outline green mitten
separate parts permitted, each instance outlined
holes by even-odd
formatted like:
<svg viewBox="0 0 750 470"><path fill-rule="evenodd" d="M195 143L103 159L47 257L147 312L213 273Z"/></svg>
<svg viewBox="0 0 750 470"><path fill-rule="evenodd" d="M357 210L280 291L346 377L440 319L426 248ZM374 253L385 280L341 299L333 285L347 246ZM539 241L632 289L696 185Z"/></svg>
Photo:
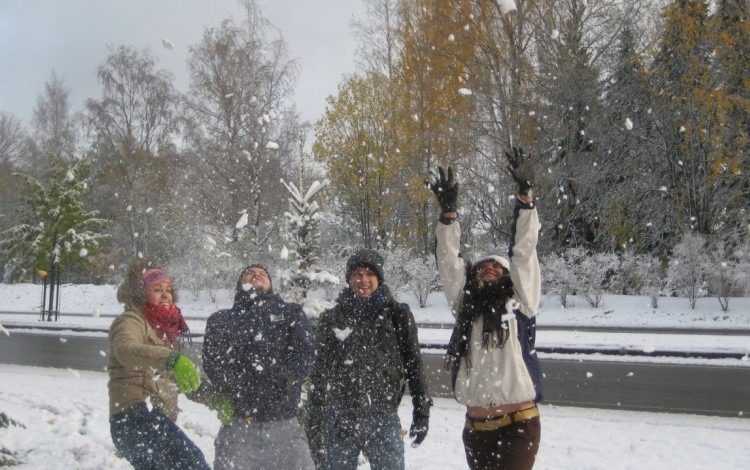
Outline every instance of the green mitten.
<svg viewBox="0 0 750 470"><path fill-rule="evenodd" d="M167 367L172 370L175 376L179 390L183 393L188 393L196 390L200 385L201 380L199 372L197 368L189 358L174 350L167 359Z"/></svg>
<svg viewBox="0 0 750 470"><path fill-rule="evenodd" d="M209 408L217 411L217 416L220 421L223 425L229 425L233 422L234 418L234 408L232 402L228 398L219 395L213 398L210 403Z"/></svg>

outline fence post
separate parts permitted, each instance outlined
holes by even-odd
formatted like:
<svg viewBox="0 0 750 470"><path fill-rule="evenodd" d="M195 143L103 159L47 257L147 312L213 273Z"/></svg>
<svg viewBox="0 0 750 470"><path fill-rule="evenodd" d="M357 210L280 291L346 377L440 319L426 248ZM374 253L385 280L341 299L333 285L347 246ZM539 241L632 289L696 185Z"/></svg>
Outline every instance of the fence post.
<svg viewBox="0 0 750 470"><path fill-rule="evenodd" d="M42 322L45 318L46 293L47 287L47 271L42 269L37 269L37 275L42 279L43 287L41 298L41 315L40 319Z"/></svg>

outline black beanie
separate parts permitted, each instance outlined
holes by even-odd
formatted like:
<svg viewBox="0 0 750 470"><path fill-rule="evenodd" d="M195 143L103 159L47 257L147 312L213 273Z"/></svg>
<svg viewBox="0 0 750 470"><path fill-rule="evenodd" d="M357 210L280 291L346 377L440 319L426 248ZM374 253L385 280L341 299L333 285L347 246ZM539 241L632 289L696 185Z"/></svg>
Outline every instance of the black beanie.
<svg viewBox="0 0 750 470"><path fill-rule="evenodd" d="M384 280L383 265L383 257L376 251L369 249L360 249L350 256L346 265L346 281L348 282L350 276L358 267L366 267L372 269L376 274L378 278L379 284L383 284Z"/></svg>

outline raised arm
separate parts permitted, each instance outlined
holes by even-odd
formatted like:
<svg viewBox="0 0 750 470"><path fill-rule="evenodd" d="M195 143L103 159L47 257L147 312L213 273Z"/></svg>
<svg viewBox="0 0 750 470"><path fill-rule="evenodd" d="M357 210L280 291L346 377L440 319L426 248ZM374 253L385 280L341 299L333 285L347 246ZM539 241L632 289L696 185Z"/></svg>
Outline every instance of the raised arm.
<svg viewBox="0 0 750 470"><path fill-rule="evenodd" d="M528 203L519 198L514 209L512 231L512 240L509 248L510 266L510 273L516 295L522 306L522 312L529 317L535 316L538 312L541 293L541 276L537 253L537 244L540 225L535 203Z"/></svg>
<svg viewBox="0 0 750 470"><path fill-rule="evenodd" d="M504 152L509 162L508 170L511 175L518 185L517 203L514 209L509 250L510 266L510 273L516 295L522 306L522 312L529 317L535 316L538 312L541 293L541 277L537 251L537 246L540 224L533 195L534 166L530 157L525 155L522 149L514 147L511 152Z"/></svg>
<svg viewBox="0 0 750 470"><path fill-rule="evenodd" d="M442 167L438 167L438 172L432 171L426 181L428 188L432 190L436 197L441 208L441 214L436 232L437 241L435 254L438 271L442 280L445 294L452 312L455 317L460 306L462 295L462 290L466 280L465 263L460 256L460 241L461 235L460 226L457 220L457 201L459 184L455 178L453 169L449 168L447 174Z"/></svg>

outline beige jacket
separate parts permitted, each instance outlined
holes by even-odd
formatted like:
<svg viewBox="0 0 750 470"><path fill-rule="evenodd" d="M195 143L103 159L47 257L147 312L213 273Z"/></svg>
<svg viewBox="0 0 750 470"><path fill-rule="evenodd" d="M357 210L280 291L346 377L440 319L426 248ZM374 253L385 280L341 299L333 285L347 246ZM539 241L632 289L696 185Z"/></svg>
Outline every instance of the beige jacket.
<svg viewBox="0 0 750 470"><path fill-rule="evenodd" d="M153 406L158 406L171 420L176 420L178 413L178 389L173 373L166 369L166 359L172 351L157 335L153 328L149 325L141 311L129 305L124 312L115 318L109 330L109 358L108 362L109 382L110 416L120 413L130 407L148 399Z"/></svg>
<svg viewBox="0 0 750 470"><path fill-rule="evenodd" d="M504 325L509 334L507 343L500 347L487 348L482 345L483 318L477 318L472 326L469 350L470 368L462 360L454 389L457 401L467 406L494 407L541 399L541 371L534 346L535 320L539 307L541 291L541 278L537 252L537 246L540 224L537 211L533 204L518 203L513 217L511 233L515 236L511 241L510 274L514 288L514 296L506 306L507 314L503 315ZM465 261L460 255L461 228L458 221L447 225L440 222L436 228L437 248L437 264L451 312L456 317L462 304L466 275Z"/></svg>

